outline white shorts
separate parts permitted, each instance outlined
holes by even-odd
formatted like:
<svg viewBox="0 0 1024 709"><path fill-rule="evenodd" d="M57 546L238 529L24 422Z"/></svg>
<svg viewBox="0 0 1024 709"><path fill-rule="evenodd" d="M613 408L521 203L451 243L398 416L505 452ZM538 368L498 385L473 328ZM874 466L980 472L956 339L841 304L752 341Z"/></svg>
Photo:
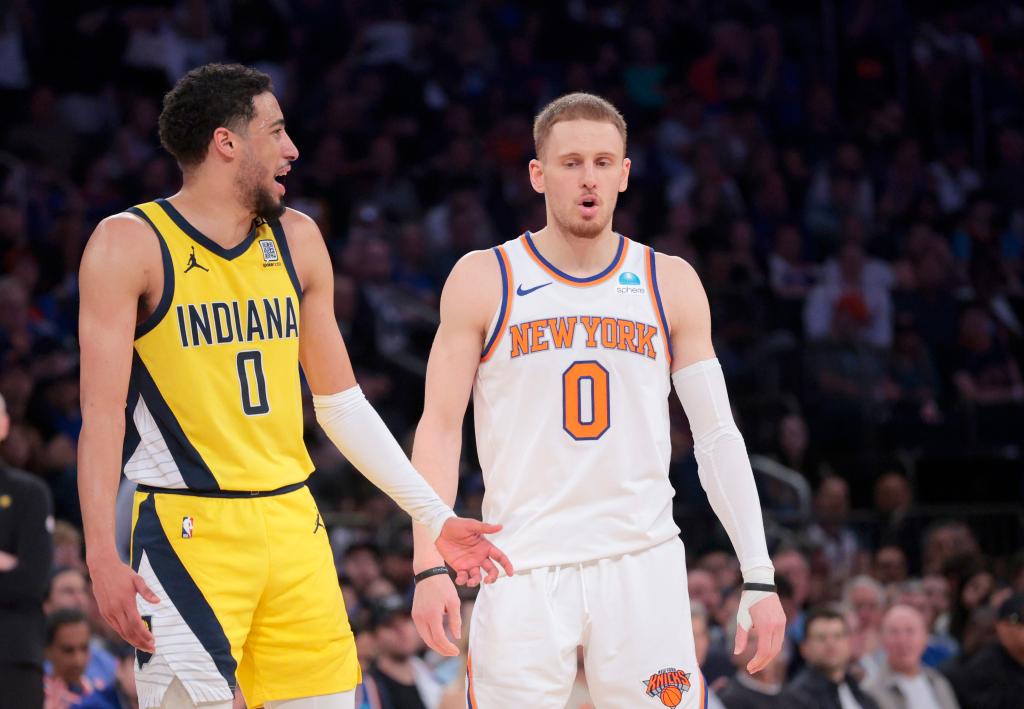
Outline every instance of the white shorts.
<svg viewBox="0 0 1024 709"><path fill-rule="evenodd" d="M474 709L505 709L512 706L534 709L564 709L577 673L577 646L583 646L586 678L593 702L598 709L635 709L667 707L703 709L707 704L705 683L696 662L682 541L676 538L640 552L578 564L536 568L482 587L474 608L469 638L468 704Z"/></svg>

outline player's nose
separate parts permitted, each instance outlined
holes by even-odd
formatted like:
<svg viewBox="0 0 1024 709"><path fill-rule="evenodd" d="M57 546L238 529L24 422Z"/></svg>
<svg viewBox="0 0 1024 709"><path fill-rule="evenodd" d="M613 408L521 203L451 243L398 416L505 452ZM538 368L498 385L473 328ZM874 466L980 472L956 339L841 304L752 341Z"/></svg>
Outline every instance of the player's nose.
<svg viewBox="0 0 1024 709"><path fill-rule="evenodd" d="M286 160L291 161L297 160L299 153L297 147L290 137L286 135L286 139L282 145L282 155Z"/></svg>
<svg viewBox="0 0 1024 709"><path fill-rule="evenodd" d="M583 186L588 187L592 187L596 186L596 173L594 163L587 163L585 166L581 177Z"/></svg>

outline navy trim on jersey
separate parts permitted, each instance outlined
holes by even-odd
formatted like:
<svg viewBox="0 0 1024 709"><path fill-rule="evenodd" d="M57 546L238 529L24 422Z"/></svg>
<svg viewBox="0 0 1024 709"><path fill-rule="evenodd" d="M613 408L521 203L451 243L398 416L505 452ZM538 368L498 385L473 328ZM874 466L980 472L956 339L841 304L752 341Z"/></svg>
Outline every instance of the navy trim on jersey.
<svg viewBox="0 0 1024 709"><path fill-rule="evenodd" d="M138 323L135 330L135 340L139 339L156 327L167 313L173 300L175 276L169 249L163 236L145 212L137 207L131 207L126 211L144 220L152 229L156 235L160 246L164 279L163 280L163 288L160 300L156 308L142 323Z"/></svg>
<svg viewBox="0 0 1024 709"><path fill-rule="evenodd" d="M524 234L527 246L533 254L542 264L560 277L571 282L576 283L583 284L598 280L606 277L618 267L625 247L625 239L620 233L618 247L615 255L611 263L603 270L597 274L587 277L575 277L565 273L557 268L546 259L544 257L536 247L532 239L530 231L526 231Z"/></svg>
<svg viewBox="0 0 1024 709"><path fill-rule="evenodd" d="M214 254L226 260L232 260L245 253L254 241L257 231L257 226L255 222L247 235L242 242L229 249L222 246L206 236L187 221L183 215L166 199L160 198L155 201L185 234Z"/></svg>
<svg viewBox="0 0 1024 709"><path fill-rule="evenodd" d="M486 358L489 354L503 328L505 320L506 310L508 307L509 275L507 272L504 259L502 257L498 247L494 247L493 251L497 259L500 271L502 287L501 289L502 297L495 328L488 339L481 356L482 358Z"/></svg>
<svg viewBox="0 0 1024 709"><path fill-rule="evenodd" d="M137 485L137 492L147 493L181 495L193 497L227 499L247 499L278 496L296 491L306 486L307 481L302 481L270 490L258 491L225 490L211 491L199 491L183 489L162 488L143 484Z"/></svg>
<svg viewBox="0 0 1024 709"><path fill-rule="evenodd" d="M302 287L293 263L284 230L279 220L275 220L269 223L276 240L281 257L293 286L301 303L303 292Z"/></svg>
<svg viewBox="0 0 1024 709"><path fill-rule="evenodd" d="M144 400L150 412L187 487L194 490L210 491L220 489L219 484L200 454L188 439L176 418L160 392L147 368L136 350L133 354L133 360L130 381L130 392L134 392Z"/></svg>
<svg viewBox="0 0 1024 709"><path fill-rule="evenodd" d="M210 656L221 675L233 691L236 685L237 664L231 653L230 645L223 628L205 597L174 550L164 531L155 507L155 498L150 494L140 505L132 540L132 568L138 573L144 551L155 574L174 607Z"/></svg>
<svg viewBox="0 0 1024 709"><path fill-rule="evenodd" d="M656 264L656 255L654 249L649 247L649 251L651 282L650 285L654 294L657 305L659 319L663 330L663 341L667 352L671 361L671 337L657 281Z"/></svg>
<svg viewBox="0 0 1024 709"><path fill-rule="evenodd" d="M126 420L125 433L123 442L122 461L122 470L138 447L141 441L141 437L134 420L134 413L139 399L139 395L138 391L130 388L128 394L126 410Z"/></svg>

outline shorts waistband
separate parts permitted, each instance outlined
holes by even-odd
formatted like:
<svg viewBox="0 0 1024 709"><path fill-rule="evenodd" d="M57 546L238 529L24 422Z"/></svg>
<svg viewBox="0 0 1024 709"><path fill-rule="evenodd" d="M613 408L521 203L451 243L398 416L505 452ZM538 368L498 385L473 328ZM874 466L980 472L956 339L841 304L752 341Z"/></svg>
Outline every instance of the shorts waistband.
<svg viewBox="0 0 1024 709"><path fill-rule="evenodd" d="M255 491L219 490L204 491L200 490L155 487L143 484L137 485L137 492L146 494L150 493L161 494L184 495L188 496L233 499L268 497L286 494L300 489L306 486L306 481L295 483L271 490Z"/></svg>

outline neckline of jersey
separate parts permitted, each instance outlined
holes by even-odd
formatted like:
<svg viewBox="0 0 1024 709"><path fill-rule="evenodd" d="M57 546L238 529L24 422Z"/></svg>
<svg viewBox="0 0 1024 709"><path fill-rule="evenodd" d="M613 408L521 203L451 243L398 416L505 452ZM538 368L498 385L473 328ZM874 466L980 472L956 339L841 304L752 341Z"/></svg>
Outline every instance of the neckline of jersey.
<svg viewBox="0 0 1024 709"><path fill-rule="evenodd" d="M526 231L523 235L527 251L541 267L567 285L580 286L588 286L597 284L609 278L623 264L628 240L622 234L616 234L619 238L618 248L612 261L605 269L594 275L586 277L576 277L562 271L544 257L534 243L530 231Z"/></svg>
<svg viewBox="0 0 1024 709"><path fill-rule="evenodd" d="M225 248L202 233L195 227L165 198L156 199L156 202L180 229L193 240L214 254L226 260L233 260L246 252L254 240L258 230L259 222L254 220L252 227L243 241L231 248Z"/></svg>

